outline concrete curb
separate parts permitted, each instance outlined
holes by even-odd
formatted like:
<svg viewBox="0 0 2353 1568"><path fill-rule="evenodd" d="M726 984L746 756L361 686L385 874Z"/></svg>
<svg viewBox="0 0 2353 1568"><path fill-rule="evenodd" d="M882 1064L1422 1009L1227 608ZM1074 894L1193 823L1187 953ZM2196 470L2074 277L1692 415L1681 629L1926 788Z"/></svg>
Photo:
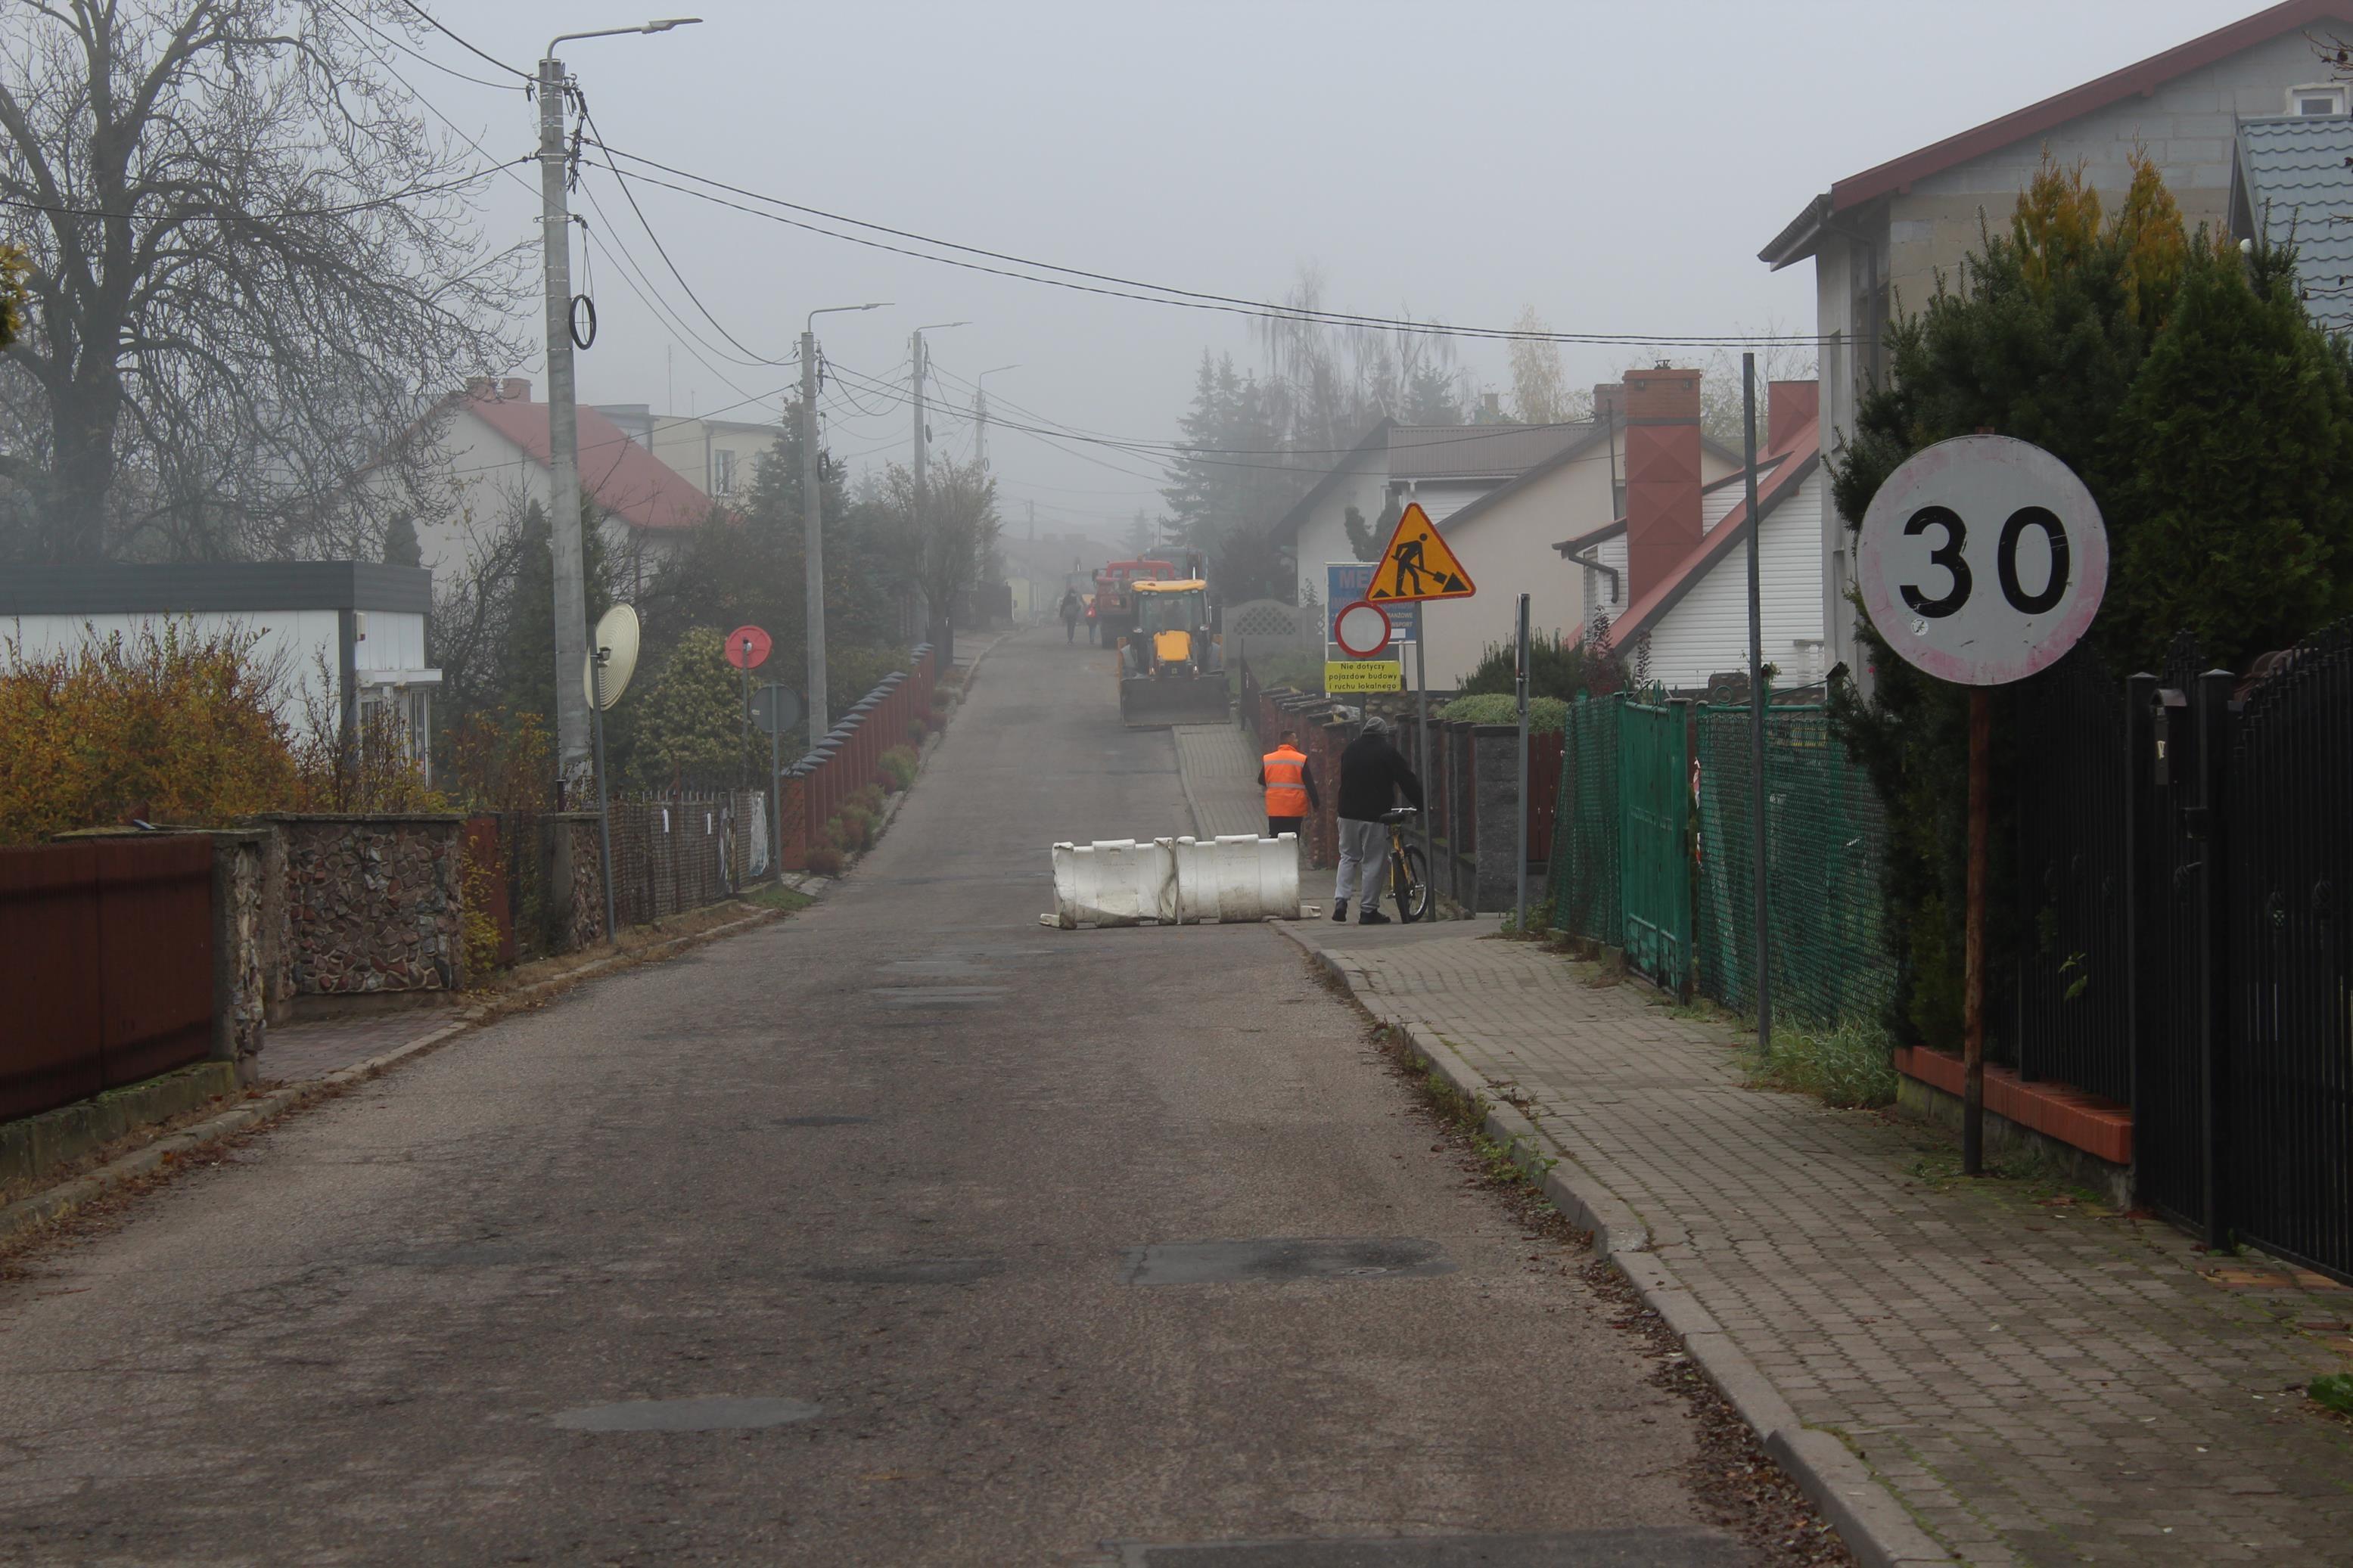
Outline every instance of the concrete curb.
<svg viewBox="0 0 2353 1568"><path fill-rule="evenodd" d="M781 918L783 911L765 910L742 920L655 943L633 952L610 955L470 1008L453 1021L396 1047L318 1078L282 1086L124 1154L86 1174L0 1207L0 1244L31 1226L69 1215L113 1187L149 1173L168 1162L234 1136L263 1121L378 1076L396 1066L436 1049L459 1036L518 1008L560 994L579 983L622 968L654 961Z"/></svg>
<svg viewBox="0 0 2353 1568"><path fill-rule="evenodd" d="M1864 1568L1910 1568L1956 1560L1922 1528L1885 1483L1833 1433L1804 1426L1788 1402L1652 1249L1651 1230L1636 1211L1518 1110L1502 1100L1492 1085L1440 1037L1411 1020L1373 987L1369 973L1327 953L1283 921L1276 928L1346 988L1364 1012L1403 1033L1416 1056L1460 1095L1486 1108L1485 1128L1573 1225L1592 1233L1594 1247L1634 1284L1641 1300L1676 1334L1693 1361L1822 1513Z"/></svg>

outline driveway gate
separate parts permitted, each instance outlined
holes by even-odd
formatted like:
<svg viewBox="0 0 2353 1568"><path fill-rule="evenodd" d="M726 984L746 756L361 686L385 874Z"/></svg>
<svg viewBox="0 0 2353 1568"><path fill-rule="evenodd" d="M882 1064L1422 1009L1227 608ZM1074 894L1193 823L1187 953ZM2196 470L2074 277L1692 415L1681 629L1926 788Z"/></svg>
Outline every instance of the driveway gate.
<svg viewBox="0 0 2353 1568"><path fill-rule="evenodd" d="M1687 994L1691 973L1692 906L1688 831L1690 811L1688 703L1661 700L1653 702L1625 700L1620 717L1621 889L1626 953L1630 966L1678 994Z"/></svg>

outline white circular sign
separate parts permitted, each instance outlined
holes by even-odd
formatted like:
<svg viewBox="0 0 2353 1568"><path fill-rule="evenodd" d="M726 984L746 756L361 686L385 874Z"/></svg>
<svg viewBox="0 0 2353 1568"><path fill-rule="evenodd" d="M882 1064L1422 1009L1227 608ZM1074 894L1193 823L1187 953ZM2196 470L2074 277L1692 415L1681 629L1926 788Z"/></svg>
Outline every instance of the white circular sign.
<svg viewBox="0 0 2353 1568"><path fill-rule="evenodd" d="M1344 653L1355 658L1370 658L1387 648L1392 634L1391 621L1380 605L1365 600L1357 600L1339 610L1335 622L1335 639Z"/></svg>
<svg viewBox="0 0 2353 1568"><path fill-rule="evenodd" d="M1864 605L1881 637L1906 661L1939 679L1987 687L2022 679L2056 661L2084 635L2103 601L2109 550L2098 507L2082 480L2054 456L2024 441L1996 436L1969 436L1943 441L1913 456L1886 479L1868 508L1859 534L1857 573Z"/></svg>

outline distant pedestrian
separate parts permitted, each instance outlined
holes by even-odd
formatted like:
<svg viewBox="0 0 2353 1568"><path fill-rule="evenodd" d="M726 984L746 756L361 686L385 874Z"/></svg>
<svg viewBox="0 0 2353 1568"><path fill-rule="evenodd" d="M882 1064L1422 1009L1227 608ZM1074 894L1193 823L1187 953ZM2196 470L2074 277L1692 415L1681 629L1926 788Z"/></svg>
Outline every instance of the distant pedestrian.
<svg viewBox="0 0 2353 1568"><path fill-rule="evenodd" d="M1303 818L1311 811L1320 809L1320 801L1307 757L1298 749L1295 731L1282 731L1276 749L1263 756L1259 782L1264 791L1268 837L1278 837L1284 833L1299 834Z"/></svg>
<svg viewBox="0 0 2353 1568"><path fill-rule="evenodd" d="M1066 631L1066 645L1074 643L1076 626L1085 613L1080 596L1074 588L1068 588L1060 604L1059 615Z"/></svg>
<svg viewBox="0 0 2353 1568"><path fill-rule="evenodd" d="M1334 895L1333 921L1345 922L1351 894L1361 896L1360 925L1390 923L1378 908L1388 847L1388 826L1380 819L1394 805L1398 792L1418 810L1424 805L1419 781L1390 739L1388 722L1377 715L1366 718L1362 732L1342 752L1336 810L1340 858Z"/></svg>

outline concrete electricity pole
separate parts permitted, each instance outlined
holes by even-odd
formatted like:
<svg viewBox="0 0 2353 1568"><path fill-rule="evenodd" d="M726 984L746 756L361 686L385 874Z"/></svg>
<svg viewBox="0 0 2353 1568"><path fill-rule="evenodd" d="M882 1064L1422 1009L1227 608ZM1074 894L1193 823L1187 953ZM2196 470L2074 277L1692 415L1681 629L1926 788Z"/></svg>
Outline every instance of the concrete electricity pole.
<svg viewBox="0 0 2353 1568"><path fill-rule="evenodd" d="M969 324L965 321L931 324L914 329L911 351L913 431L912 471L916 515L913 521L919 532L925 527L928 432L925 410L926 353L923 331ZM927 641L934 630L941 629L953 607L927 605Z"/></svg>
<svg viewBox="0 0 2353 1568"><path fill-rule="evenodd" d="M624 34L663 32L701 19L687 17L649 22L640 26L558 36L551 41L539 64L537 86L540 110L545 334L550 429L551 498L548 511L552 544L558 776L568 784L588 770L592 761L590 700L581 678L586 667L588 630L586 619L573 347L565 132L568 82L555 48L565 42Z"/></svg>
<svg viewBox="0 0 2353 1568"><path fill-rule="evenodd" d="M1019 368L1018 364L1008 364L982 372L975 383L976 459L984 473L987 467L986 450L987 421L987 406L986 402L985 383L987 375Z"/></svg>
<svg viewBox="0 0 2353 1568"><path fill-rule="evenodd" d="M822 308L808 312L801 340L801 437L805 560L805 617L807 625L807 728L811 745L829 731L822 541L822 480L819 441L815 401L818 384L818 360L813 325L815 314L872 310L890 302L871 302L857 306Z"/></svg>

